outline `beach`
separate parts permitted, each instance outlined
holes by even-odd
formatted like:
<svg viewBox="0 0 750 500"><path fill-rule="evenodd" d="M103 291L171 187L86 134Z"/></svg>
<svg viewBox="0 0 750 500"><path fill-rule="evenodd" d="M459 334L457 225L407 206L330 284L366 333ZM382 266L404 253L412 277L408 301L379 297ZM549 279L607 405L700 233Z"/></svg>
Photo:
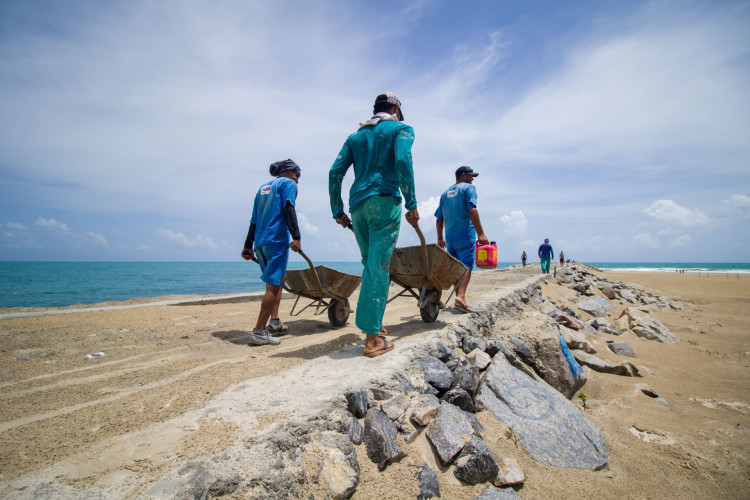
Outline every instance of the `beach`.
<svg viewBox="0 0 750 500"><path fill-rule="evenodd" d="M291 421L300 426L339 404L333 395L359 379L376 380L398 370L408 351L466 319L445 308L434 324L423 323L414 298L398 298L387 307L384 323L397 350L372 360L360 356L363 341L352 316L345 328L332 328L325 314L315 316L312 308L291 318L292 296L283 299L280 318L291 327L278 346L248 347L245 340L257 318L260 295L247 294L228 297L161 297L161 305L144 306L149 300L132 301L142 307L119 307L122 303L99 304L86 311L16 317L23 309L0 310L0 385L3 389L0 416L0 496L7 498L40 498L53 494L65 498L102 495L117 498L172 496L156 486L190 464L228 454L246 439L246 449L255 449L256 439L281 422ZM748 498L750 475L750 275L597 272L608 280L627 283L668 299L676 308L649 308L650 313L680 340L670 345L628 336L641 377L625 377L586 369L587 409L574 397L583 414L605 434L610 453L607 467L602 470L563 469L537 462L505 435L506 429L486 412L476 414L485 429L483 436L495 456L514 456L526 476L517 493L522 498ZM356 446L361 474L352 498L416 498L419 488L411 467L431 463L437 470L443 498L475 498L483 487L461 484L448 469L437 465L424 438L402 444L409 456L381 471L369 461L362 445ZM577 293L551 276L541 277L538 265L475 273L466 298L477 305L539 282L543 298L557 304L574 303ZM604 335L586 335L601 359L620 361L606 346ZM207 495L241 498L257 496L259 489L226 488ZM530 319L522 315L518 321L507 321L503 336L521 333ZM643 395L643 384L658 393L663 402ZM614 301L613 319L629 305ZM315 483L308 490L317 498ZM301 467L310 464L302 454Z"/></svg>

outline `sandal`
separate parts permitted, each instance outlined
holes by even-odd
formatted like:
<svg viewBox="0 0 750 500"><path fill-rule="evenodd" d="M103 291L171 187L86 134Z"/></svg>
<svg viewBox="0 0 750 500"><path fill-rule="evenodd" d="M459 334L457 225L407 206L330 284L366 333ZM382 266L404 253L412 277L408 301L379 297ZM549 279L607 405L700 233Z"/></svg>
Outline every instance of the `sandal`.
<svg viewBox="0 0 750 500"><path fill-rule="evenodd" d="M473 313L474 311L467 306L464 306L459 304L455 304L454 306L454 310L459 313L462 314Z"/></svg>
<svg viewBox="0 0 750 500"><path fill-rule="evenodd" d="M370 358L378 356L387 353L395 348L394 342L390 342L386 339L384 337L380 336L383 340L383 347L379 349L369 352L363 351L363 355Z"/></svg>

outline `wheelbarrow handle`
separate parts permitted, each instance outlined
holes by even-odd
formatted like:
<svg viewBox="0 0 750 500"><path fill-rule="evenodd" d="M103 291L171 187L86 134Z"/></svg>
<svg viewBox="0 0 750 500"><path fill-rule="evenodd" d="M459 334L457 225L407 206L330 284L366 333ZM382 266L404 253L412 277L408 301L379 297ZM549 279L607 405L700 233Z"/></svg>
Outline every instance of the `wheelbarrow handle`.
<svg viewBox="0 0 750 500"><path fill-rule="evenodd" d="M439 300L442 293L442 289L437 283L431 273L427 252L425 238L421 230L418 225L413 225L414 228L418 235L420 239L422 249L424 266L424 273L428 280L432 285L435 289Z"/></svg>
<svg viewBox="0 0 750 500"><path fill-rule="evenodd" d="M307 262L315 278L315 280L321 294L323 294L324 290L316 270L310 258L300 249L299 252L302 256Z"/></svg>

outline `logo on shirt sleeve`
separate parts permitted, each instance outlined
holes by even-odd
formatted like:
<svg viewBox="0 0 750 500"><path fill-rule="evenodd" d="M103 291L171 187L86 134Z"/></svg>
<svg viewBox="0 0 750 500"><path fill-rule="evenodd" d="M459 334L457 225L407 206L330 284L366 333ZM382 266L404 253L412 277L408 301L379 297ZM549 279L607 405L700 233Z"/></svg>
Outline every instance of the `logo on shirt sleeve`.
<svg viewBox="0 0 750 500"><path fill-rule="evenodd" d="M269 185L264 185L266 186L262 186L260 190L260 195L266 195L270 194L271 190L271 186Z"/></svg>

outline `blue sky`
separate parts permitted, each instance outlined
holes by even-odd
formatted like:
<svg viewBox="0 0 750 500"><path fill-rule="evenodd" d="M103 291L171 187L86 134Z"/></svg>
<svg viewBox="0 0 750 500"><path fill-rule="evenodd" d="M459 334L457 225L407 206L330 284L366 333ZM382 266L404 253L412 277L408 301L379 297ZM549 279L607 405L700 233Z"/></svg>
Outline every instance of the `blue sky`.
<svg viewBox="0 0 750 500"><path fill-rule="evenodd" d="M725 1L416 2L90 1L0 1L0 260L238 261L257 187L268 178L268 164L291 157L303 168L297 204L304 250L315 261L360 260L354 237L332 221L327 196L327 173L346 136L370 115L375 95L386 89L397 93L416 136L413 153L421 226L428 240L435 241L434 213L440 193L452 184L456 167L470 164L478 173L479 212L488 237L500 244L500 261L518 260L523 249L533 256L545 236L569 258L584 261L750 262L750 3ZM399 245L416 244L416 234L404 224Z"/></svg>

